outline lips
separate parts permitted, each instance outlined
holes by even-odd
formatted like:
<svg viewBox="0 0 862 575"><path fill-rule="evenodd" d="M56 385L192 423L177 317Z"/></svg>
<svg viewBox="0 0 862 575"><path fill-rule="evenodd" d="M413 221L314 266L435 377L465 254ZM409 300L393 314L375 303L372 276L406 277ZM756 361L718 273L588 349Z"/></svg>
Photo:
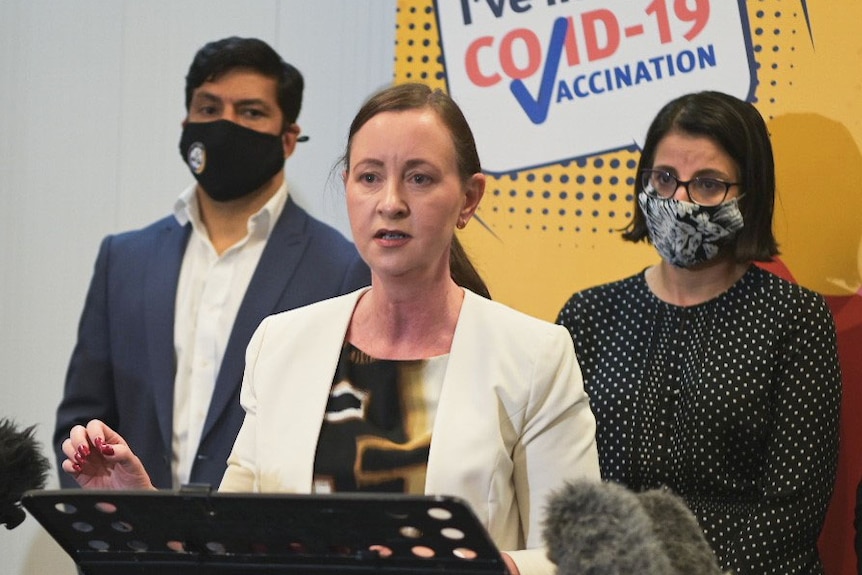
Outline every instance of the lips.
<svg viewBox="0 0 862 575"><path fill-rule="evenodd" d="M392 230L380 230L375 234L375 238L380 239L389 240L393 240L404 239L409 237L409 235L403 232Z"/></svg>

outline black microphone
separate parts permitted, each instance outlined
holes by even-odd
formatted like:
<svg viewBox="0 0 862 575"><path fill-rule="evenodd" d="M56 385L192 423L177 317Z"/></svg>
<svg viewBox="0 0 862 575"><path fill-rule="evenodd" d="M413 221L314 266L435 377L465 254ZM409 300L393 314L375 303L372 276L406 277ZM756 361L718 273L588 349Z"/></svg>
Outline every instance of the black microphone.
<svg viewBox="0 0 862 575"><path fill-rule="evenodd" d="M549 497L543 532L549 559L558 566L557 575L680 575L685 574L718 575L722 573L695 517L680 498L668 490L652 490L637 494L616 483L580 480L568 483Z"/></svg>
<svg viewBox="0 0 862 575"><path fill-rule="evenodd" d="M42 489L45 485L50 466L48 459L42 455L39 445L33 436L35 425L19 431L16 425L4 417L0 422L0 524L5 524L7 529L14 529L25 519L26 514L21 505L21 499L24 493L31 489Z"/></svg>

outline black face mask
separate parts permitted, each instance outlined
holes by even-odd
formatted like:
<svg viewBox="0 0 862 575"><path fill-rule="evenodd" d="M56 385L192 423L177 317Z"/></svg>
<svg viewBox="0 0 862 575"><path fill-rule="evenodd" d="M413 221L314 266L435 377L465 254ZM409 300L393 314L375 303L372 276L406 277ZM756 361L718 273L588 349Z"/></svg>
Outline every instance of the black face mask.
<svg viewBox="0 0 862 575"><path fill-rule="evenodd" d="M283 168L285 159L281 137L256 131L227 120L219 120L211 122L187 123L184 127L179 146L181 155L202 188L215 201L224 202L240 198L249 194L262 186Z"/></svg>

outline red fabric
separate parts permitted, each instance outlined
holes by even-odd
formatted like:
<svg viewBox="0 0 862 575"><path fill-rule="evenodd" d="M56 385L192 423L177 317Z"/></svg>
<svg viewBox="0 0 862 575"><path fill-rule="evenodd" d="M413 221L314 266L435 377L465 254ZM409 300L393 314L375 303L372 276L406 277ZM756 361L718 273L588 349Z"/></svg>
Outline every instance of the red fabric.
<svg viewBox="0 0 862 575"><path fill-rule="evenodd" d="M840 430L840 443L837 476L834 492L819 542L819 547L826 575L857 575L857 561L854 545L855 532L854 519L856 490L862 475L862 294L858 293L851 296L827 296L826 300L836 320L839 357L843 379L843 391Z"/></svg>
<svg viewBox="0 0 862 575"><path fill-rule="evenodd" d="M855 294L847 296L824 296L836 322L839 362L842 370L843 388L840 428L840 445L835 487L819 542L819 548L826 575L858 575L854 543L855 537L854 518L857 486L862 478L862 290ZM758 263L761 267L789 281L795 281L791 272L779 259L768 263Z"/></svg>

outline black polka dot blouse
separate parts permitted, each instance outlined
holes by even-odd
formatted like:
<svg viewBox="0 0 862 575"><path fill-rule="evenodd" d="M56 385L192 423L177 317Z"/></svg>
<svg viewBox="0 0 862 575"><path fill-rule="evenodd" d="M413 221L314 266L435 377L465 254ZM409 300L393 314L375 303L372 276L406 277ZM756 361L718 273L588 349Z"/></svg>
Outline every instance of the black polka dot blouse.
<svg viewBox="0 0 862 575"><path fill-rule="evenodd" d="M823 573L815 546L832 489L836 467L841 386L833 319L821 296L753 266L728 291L703 304L681 308L661 301L649 291L643 274L573 294L556 319L571 332L598 425L597 440L603 477L638 491L665 485L682 496L698 519L723 568L732 569L739 575L782 575Z"/></svg>

